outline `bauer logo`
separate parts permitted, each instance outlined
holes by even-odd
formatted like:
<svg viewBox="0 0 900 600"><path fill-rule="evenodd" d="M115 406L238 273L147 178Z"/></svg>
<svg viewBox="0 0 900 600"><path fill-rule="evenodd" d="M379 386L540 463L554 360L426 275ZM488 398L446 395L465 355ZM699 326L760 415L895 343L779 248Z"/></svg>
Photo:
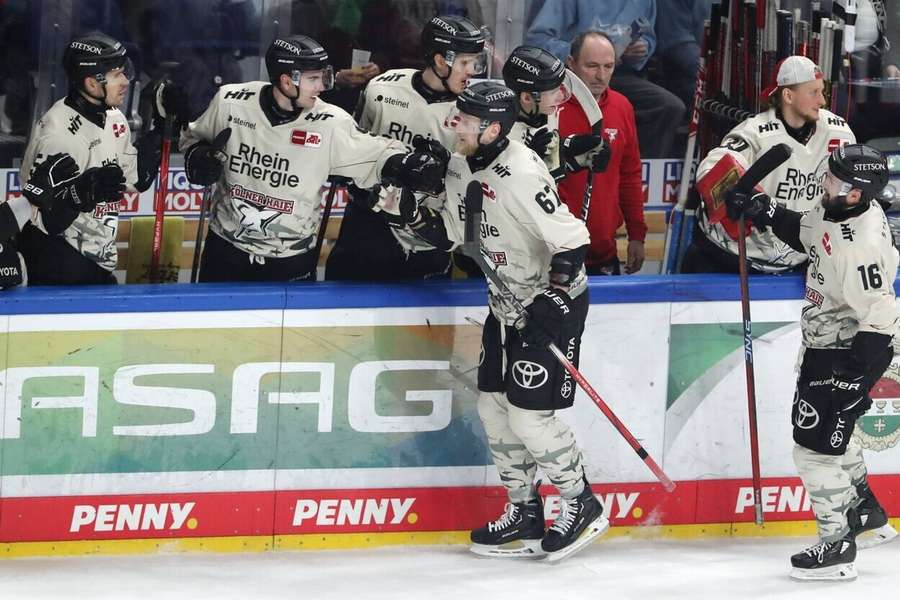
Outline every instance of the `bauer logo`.
<svg viewBox="0 0 900 600"><path fill-rule="evenodd" d="M196 529L196 519L188 519L195 505L194 501L185 503L135 504L80 504L73 507L69 529L70 533L78 533L84 529L96 532L105 532L179 530L186 525L188 529Z"/></svg>
<svg viewBox="0 0 900 600"><path fill-rule="evenodd" d="M418 515L411 511L416 501L413 497L396 498L317 499L297 499L293 513L292 526L308 529L322 527L375 525L379 526L390 525L413 524L418 521Z"/></svg>
<svg viewBox="0 0 900 600"><path fill-rule="evenodd" d="M291 142L296 145L307 147L317 148L321 145L322 139L321 134L314 132L309 132L301 130L293 130L291 136Z"/></svg>

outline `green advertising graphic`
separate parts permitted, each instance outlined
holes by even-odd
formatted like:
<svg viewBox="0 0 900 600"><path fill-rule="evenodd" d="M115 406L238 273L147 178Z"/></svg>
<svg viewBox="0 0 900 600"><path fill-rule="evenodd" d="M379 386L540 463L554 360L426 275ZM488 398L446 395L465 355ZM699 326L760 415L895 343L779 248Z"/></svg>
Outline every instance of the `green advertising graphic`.
<svg viewBox="0 0 900 600"><path fill-rule="evenodd" d="M3 349L13 349L0 380L6 397L0 453L3 475L194 471L487 465L489 460L475 406L475 376L481 332L472 326L326 326L318 327L199 328L18 332L7 333Z"/></svg>

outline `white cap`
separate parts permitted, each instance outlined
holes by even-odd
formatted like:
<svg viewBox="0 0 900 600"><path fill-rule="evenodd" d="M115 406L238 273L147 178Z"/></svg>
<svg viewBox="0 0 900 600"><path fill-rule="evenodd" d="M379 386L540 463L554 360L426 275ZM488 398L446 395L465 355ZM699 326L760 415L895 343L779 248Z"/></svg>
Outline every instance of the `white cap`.
<svg viewBox="0 0 900 600"><path fill-rule="evenodd" d="M780 87L790 86L824 78L822 72L814 62L805 56L793 55L782 60L778 65L776 73L776 80L774 84L764 90L763 95L767 97L772 95Z"/></svg>

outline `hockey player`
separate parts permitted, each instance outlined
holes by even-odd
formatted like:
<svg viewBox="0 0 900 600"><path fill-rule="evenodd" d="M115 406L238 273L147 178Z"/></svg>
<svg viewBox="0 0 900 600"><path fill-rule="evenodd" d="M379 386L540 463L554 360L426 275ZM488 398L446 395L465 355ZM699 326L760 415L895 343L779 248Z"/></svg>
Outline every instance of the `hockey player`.
<svg viewBox="0 0 900 600"><path fill-rule="evenodd" d="M835 149L828 158L823 179L824 194L820 203L804 215L761 193L727 193L725 197L733 219L744 213L759 229L771 228L771 232L790 247L809 256L805 298L807 303L802 312L803 353L792 412L795 465L808 492L818 525L820 543L792 557L792 577L803 579L855 579L856 535L862 548L892 539L897 536L867 482L867 472L860 445L853 433L856 421L873 403L868 393L890 363L893 355L892 339L900 321L893 287L899 261L885 214L876 200L889 180L886 159L870 146L855 144Z"/></svg>
<svg viewBox="0 0 900 600"><path fill-rule="evenodd" d="M330 174L353 178L361 187L370 187L382 180L422 190L437 190L442 184L445 163L425 152L407 152L404 144L364 133L344 110L318 99L319 93L332 87L333 76L327 53L317 41L302 35L275 38L266 52L266 65L270 80L222 86L204 113L182 134L180 146L185 154L187 176L194 184L209 185L219 180L211 210L210 227L202 255L199 281L282 281L315 279L317 231L321 220L320 187ZM217 134L229 126L232 131L222 161L212 142Z"/></svg>
<svg viewBox="0 0 900 600"><path fill-rule="evenodd" d="M21 230L35 215L35 211L39 209L52 210L57 202L67 202L67 197L73 190L71 184L78 174L78 167L74 160L66 154L59 153L49 157L33 170L29 182L22 187L22 195L0 203L0 290L26 283L27 279L22 258L17 251L16 239Z"/></svg>
<svg viewBox="0 0 900 600"><path fill-rule="evenodd" d="M409 147L418 140L432 140L448 149L454 146L454 135L442 125L457 96L466 86L470 77L484 73L486 62L485 46L486 32L467 19L456 16L436 16L424 26L421 36L422 46L426 54L424 69L393 69L373 79L361 95L356 115L359 126L374 134L401 141ZM338 280L371 280L418 279L445 274L449 267L449 254L429 246L400 227L392 227L391 213L375 214L384 208L394 190L381 189L363 190L351 187L352 201L345 211L338 239L328 259L326 278ZM419 198L433 208L439 206L442 200L432 196Z"/></svg>
<svg viewBox="0 0 900 600"><path fill-rule="evenodd" d="M820 198L822 191L814 173L821 160L838 146L856 142L855 137L843 119L825 109L822 74L811 60L802 56L791 56L781 62L777 71L776 85L769 88L766 93L771 105L769 109L739 124L724 137L720 146L714 149L703 159L698 168L698 182L721 161L731 159L745 169L770 148L780 143L788 144L793 150L790 158L761 182L762 190L791 210L803 212L810 210ZM711 224L708 213L711 205L710 198L703 198L707 212L700 210L692 242L685 254L682 272L738 272L737 247L738 232L736 224L728 219ZM794 251L770 232L754 230L747 236L747 256L752 271L775 273L798 268L808 260L803 253Z"/></svg>
<svg viewBox="0 0 900 600"><path fill-rule="evenodd" d="M489 312L482 335L482 359L478 371L478 408L493 459L510 499L504 514L471 534L473 552L490 556L542 556L557 560L577 551L608 529L608 522L585 477L581 454L572 431L555 412L573 405L575 383L546 347L554 341L576 365L589 302L583 262L588 242L587 229L559 200L552 177L539 157L520 142L507 137L519 110L514 92L496 82L476 82L460 95L450 121L459 139L447 170L447 200L439 211L419 205L406 193L399 210L412 230L433 245L449 251L464 242L464 193L469 181L479 180L485 195L481 227L481 250L494 264L499 277L528 309L524 329L513 327L518 318L498 288L489 287ZM534 479L538 466L561 493L560 514L545 533L543 507Z"/></svg>
<svg viewBox="0 0 900 600"><path fill-rule="evenodd" d="M563 62L544 49L531 46L519 46L513 50L503 67L503 78L506 86L516 92L519 110L516 120L509 135L510 139L522 141L542 158L553 176L557 181L569 173L589 168L594 172L603 172L611 157L610 149L599 135L589 134L570 135L560 142L558 111L573 93L566 84L566 69Z"/></svg>
<svg viewBox="0 0 900 600"><path fill-rule="evenodd" d="M32 224L24 226L20 239L20 248L26 262L30 284L104 284L116 282L112 272L117 268L116 235L118 227L118 207L124 189L143 191L151 185L159 169L161 137L158 129L142 136L136 148L131 143L131 133L125 117L119 108L125 100L133 74L131 63L122 44L102 33L94 32L75 38L66 48L62 62L70 84L69 95L54 104L42 117L32 133L20 171L20 181L29 184L31 171L49 155L65 152L74 159L80 172L72 193L51 208L41 206ZM179 90L170 88L163 102L174 112Z"/></svg>

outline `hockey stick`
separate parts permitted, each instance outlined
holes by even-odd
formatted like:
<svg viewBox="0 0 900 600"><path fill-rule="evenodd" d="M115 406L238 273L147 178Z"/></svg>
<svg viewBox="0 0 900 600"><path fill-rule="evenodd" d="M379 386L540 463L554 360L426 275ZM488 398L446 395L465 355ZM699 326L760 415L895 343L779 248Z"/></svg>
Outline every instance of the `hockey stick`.
<svg viewBox="0 0 900 600"><path fill-rule="evenodd" d="M334 198L338 185L343 182L343 179L333 175L329 180L330 187L326 199L325 205L322 212L322 217L317 234L316 244L314 250L315 261L313 269L317 271L319 258L333 203Z"/></svg>
<svg viewBox="0 0 900 600"><path fill-rule="evenodd" d="M705 24L705 33L698 60L698 69L696 78L691 117L689 124L688 134L677 201L671 212L664 245L664 256L661 266L665 274L675 274L679 255L683 252L681 245L683 237L682 228L687 226L686 220L690 220L690 215L686 214L685 206L687 201L691 174L694 158L700 115L700 107L704 92L706 77L705 59L710 27L708 19Z"/></svg>
<svg viewBox="0 0 900 600"><path fill-rule="evenodd" d="M738 243L744 355L747 392L749 426L755 519L756 525L762 525L764 521L761 498L761 481L757 424L753 351L749 297L748 272L746 254L746 236L744 215L742 213L738 221L739 234ZM736 190L749 193L756 184L790 157L792 150L785 144L778 144L761 156L744 174L735 185Z"/></svg>
<svg viewBox="0 0 900 600"><path fill-rule="evenodd" d="M603 116L597 101L593 96L590 90L584 82L570 70L566 69L564 82L569 88L584 111L591 126L591 130L594 135L602 135ZM582 203L581 218L586 224L590 207L593 184L594 174L589 167L587 180Z"/></svg>
<svg viewBox="0 0 900 600"><path fill-rule="evenodd" d="M210 207L211 203L213 186L215 183L205 188L202 198L198 223L197 232L195 238L195 245L192 264L191 279L191 283L196 283L199 272L199 266L203 241L201 237L205 221L206 214ZM217 155L222 152L228 141L232 131L230 127L226 127L217 134L212 143L212 148Z"/></svg>
<svg viewBox="0 0 900 600"><path fill-rule="evenodd" d="M518 329L523 325L527 314L524 306L512 293L485 258L481 250L480 235L483 194L481 184L474 180L467 185L465 197L465 220L464 243L461 248L462 252L476 262L488 279L511 304L517 313L515 325ZM611 423L635 451L662 484L666 492L675 490L675 484L663 471L606 404L585 378L552 341L547 348L600 409Z"/></svg>
<svg viewBox="0 0 900 600"><path fill-rule="evenodd" d="M153 230L151 252L151 260L149 281L157 284L160 280L159 274L160 258L162 242L165 207L165 199L167 190L173 123L172 115L167 114L164 120L159 182L156 190L154 203L155 215Z"/></svg>

